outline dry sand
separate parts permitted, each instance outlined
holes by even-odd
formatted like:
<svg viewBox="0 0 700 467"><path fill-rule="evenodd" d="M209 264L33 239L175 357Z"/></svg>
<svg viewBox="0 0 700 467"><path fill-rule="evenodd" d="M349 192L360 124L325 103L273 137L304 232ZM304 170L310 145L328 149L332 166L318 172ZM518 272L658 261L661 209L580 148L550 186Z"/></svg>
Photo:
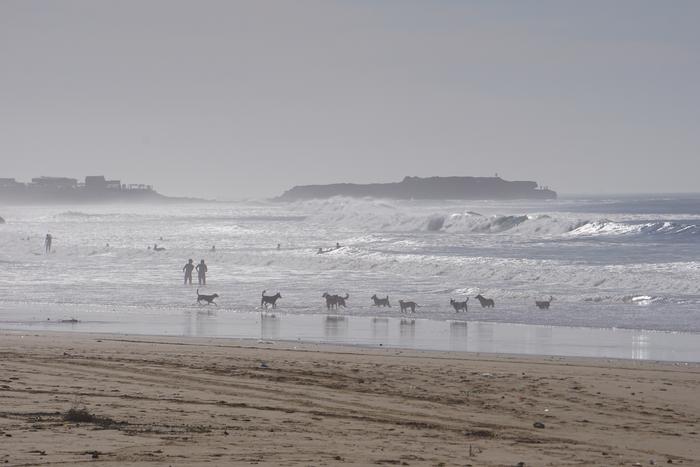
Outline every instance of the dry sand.
<svg viewBox="0 0 700 467"><path fill-rule="evenodd" d="M81 334L0 332L0 465L74 465L82 463L120 466L153 465L419 465L528 466L668 464L700 465L700 367L694 365L605 360L442 353L216 339L155 338ZM99 418L91 422L69 422L63 418L70 408L82 408ZM534 428L533 422L542 422L545 428Z"/></svg>

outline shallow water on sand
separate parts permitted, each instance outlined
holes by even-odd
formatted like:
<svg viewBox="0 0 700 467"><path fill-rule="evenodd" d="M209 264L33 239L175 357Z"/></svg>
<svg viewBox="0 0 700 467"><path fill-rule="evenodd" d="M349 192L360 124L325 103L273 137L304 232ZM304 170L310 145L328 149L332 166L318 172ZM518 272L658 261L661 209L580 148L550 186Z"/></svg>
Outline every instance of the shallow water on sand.
<svg viewBox="0 0 700 467"><path fill-rule="evenodd" d="M232 312L208 307L165 314L121 309L107 309L70 305L55 305L38 308L24 305L10 309L0 306L0 328L24 331L54 331L197 337L241 338L268 341L282 340L379 347L446 351L586 357L689 362L700 362L700 339L693 333L616 329L583 328L484 322L385 317L293 314L270 312Z"/></svg>

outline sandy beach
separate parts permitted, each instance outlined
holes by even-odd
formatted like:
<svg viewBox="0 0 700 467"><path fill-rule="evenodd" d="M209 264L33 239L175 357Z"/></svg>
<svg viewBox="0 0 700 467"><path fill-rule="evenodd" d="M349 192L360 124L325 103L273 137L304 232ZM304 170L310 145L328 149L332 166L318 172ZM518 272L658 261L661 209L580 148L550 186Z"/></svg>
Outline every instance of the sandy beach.
<svg viewBox="0 0 700 467"><path fill-rule="evenodd" d="M149 465L453 465L494 466L629 465L673 464L700 465L700 397L700 366L692 364L412 351L247 340L175 338L69 333L32 333L3 331L0 335L0 463L11 466L97 464L126 466ZM69 410L89 416L88 421L67 421Z"/></svg>

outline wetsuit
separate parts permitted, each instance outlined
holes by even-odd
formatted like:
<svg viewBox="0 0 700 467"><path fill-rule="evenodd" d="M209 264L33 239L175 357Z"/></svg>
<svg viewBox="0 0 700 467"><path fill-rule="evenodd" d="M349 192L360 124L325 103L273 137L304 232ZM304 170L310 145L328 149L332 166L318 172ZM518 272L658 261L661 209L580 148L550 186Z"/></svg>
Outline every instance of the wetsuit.
<svg viewBox="0 0 700 467"><path fill-rule="evenodd" d="M187 284L189 280L189 284L192 284L192 272L195 268L194 264L190 263L187 263L183 268L184 273L185 271L184 279L184 283Z"/></svg>
<svg viewBox="0 0 700 467"><path fill-rule="evenodd" d="M205 263L202 262L196 266L196 268L198 272L198 283L201 285L206 285L206 273L208 270L208 268Z"/></svg>

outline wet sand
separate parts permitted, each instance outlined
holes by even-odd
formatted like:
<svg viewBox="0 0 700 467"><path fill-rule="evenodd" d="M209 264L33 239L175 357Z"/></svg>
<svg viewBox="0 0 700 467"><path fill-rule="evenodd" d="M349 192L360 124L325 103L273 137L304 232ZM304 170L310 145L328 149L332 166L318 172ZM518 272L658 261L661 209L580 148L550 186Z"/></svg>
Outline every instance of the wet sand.
<svg viewBox="0 0 700 467"><path fill-rule="evenodd" d="M74 465L80 463L127 466L146 465L445 465L504 466L522 463L527 466L667 464L700 465L700 396L700 365L554 357L536 357L348 347L248 340L130 336L100 334L2 331L0 335L0 465ZM83 408L97 418L89 422L65 421L64 416L71 408Z"/></svg>
<svg viewBox="0 0 700 467"><path fill-rule="evenodd" d="M551 326L475 321L465 313L450 320L436 319L429 315L421 317L355 316L336 314L295 314L284 312L233 312L212 306L196 306L186 309L155 310L146 308L61 304L0 304L0 329L25 332L60 331L138 335L156 335L189 338L220 338L301 341L323 344L400 348L418 350L565 356L578 357L700 362L700 333L629 329Z"/></svg>

